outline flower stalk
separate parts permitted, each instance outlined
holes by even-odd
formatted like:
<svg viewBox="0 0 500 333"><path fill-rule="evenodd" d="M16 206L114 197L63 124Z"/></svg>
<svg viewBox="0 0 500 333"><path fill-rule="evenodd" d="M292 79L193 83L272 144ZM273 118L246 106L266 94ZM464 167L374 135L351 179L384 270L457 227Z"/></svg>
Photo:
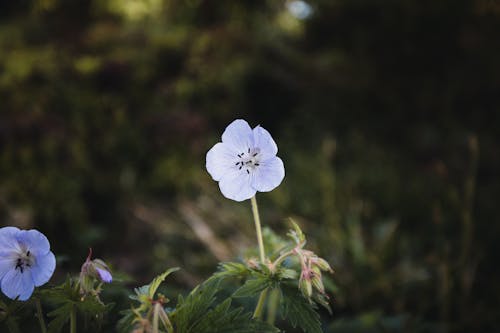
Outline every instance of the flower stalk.
<svg viewBox="0 0 500 333"><path fill-rule="evenodd" d="M77 321L76 314L76 307L74 304L71 306L70 317L70 333L75 333L77 332L76 325L76 319Z"/></svg>
<svg viewBox="0 0 500 333"><path fill-rule="evenodd" d="M41 304L40 299L37 297L35 300L36 307L38 320L40 325L41 332L43 333L47 333L47 330L45 322Z"/></svg>
<svg viewBox="0 0 500 333"><path fill-rule="evenodd" d="M252 209L255 225L258 243L259 249L260 260L263 265L265 262L265 253L263 239L261 225L259 212L257 203L256 199L256 195L251 198Z"/></svg>

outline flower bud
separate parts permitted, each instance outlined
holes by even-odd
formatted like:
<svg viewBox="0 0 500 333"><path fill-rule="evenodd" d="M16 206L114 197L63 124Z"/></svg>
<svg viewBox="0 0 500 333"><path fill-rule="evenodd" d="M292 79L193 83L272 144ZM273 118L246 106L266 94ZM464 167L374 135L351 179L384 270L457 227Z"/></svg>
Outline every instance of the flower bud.
<svg viewBox="0 0 500 333"><path fill-rule="evenodd" d="M324 286L322 280L322 275L320 269L317 267L313 267L312 270L312 274L311 281L313 286L316 290L322 294L326 293L325 292Z"/></svg>
<svg viewBox="0 0 500 333"><path fill-rule="evenodd" d="M112 282L112 276L108 267L103 261L99 259L95 259L91 260L92 251L90 248L89 254L86 260L83 264L81 268L80 277L80 288L82 294L94 293L98 294L99 292L95 287L95 282L101 282L108 283Z"/></svg>
<svg viewBox="0 0 500 333"><path fill-rule="evenodd" d="M315 265L321 269L321 270L331 272L329 273L333 273L333 271L331 267L327 261L321 258L317 257L316 259L315 257L314 265Z"/></svg>
<svg viewBox="0 0 500 333"><path fill-rule="evenodd" d="M301 276L299 282L299 288L304 296L309 299L312 295L311 272L312 273L310 270L306 269L302 271Z"/></svg>

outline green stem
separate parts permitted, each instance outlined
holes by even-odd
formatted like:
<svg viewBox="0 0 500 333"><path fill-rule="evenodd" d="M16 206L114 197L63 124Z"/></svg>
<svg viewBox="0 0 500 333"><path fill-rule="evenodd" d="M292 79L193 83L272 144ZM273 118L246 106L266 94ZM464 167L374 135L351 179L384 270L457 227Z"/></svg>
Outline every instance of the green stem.
<svg viewBox="0 0 500 333"><path fill-rule="evenodd" d="M269 298L268 307L267 318L267 322L272 325L274 325L276 317L279 304L280 296L279 290L277 289L272 289Z"/></svg>
<svg viewBox="0 0 500 333"><path fill-rule="evenodd" d="M13 318L8 318L6 321L6 323L10 333L19 333L21 332L17 323Z"/></svg>
<svg viewBox="0 0 500 333"><path fill-rule="evenodd" d="M286 252L282 254L272 263L272 267L276 268L279 265L287 258L292 255L294 254L293 250Z"/></svg>
<svg viewBox="0 0 500 333"><path fill-rule="evenodd" d="M38 321L39 319L40 328L42 333L47 333L47 329L46 326L42 309L41 302L39 298L36 298L35 301L37 313Z"/></svg>
<svg viewBox="0 0 500 333"><path fill-rule="evenodd" d="M256 197L254 195L251 199L252 209L255 225L257 236L258 243L259 247L260 260L262 264L265 264L265 255L264 246L261 227L260 219Z"/></svg>
<svg viewBox="0 0 500 333"><path fill-rule="evenodd" d="M70 333L75 333L77 332L76 327L76 319L77 321L76 314L76 306L73 304L71 308L70 315Z"/></svg>
<svg viewBox="0 0 500 333"><path fill-rule="evenodd" d="M258 243L259 248L259 252L261 264L265 264L265 253L260 218L258 207L256 199L256 195L251 198L252 209L255 225ZM261 293L258 300L256 308L252 317L260 319L261 317L266 298L267 296L268 290L266 287Z"/></svg>
<svg viewBox="0 0 500 333"><path fill-rule="evenodd" d="M260 319L261 317L264 306L268 291L268 287L261 292L259 299L254 312L253 317L254 318Z"/></svg>

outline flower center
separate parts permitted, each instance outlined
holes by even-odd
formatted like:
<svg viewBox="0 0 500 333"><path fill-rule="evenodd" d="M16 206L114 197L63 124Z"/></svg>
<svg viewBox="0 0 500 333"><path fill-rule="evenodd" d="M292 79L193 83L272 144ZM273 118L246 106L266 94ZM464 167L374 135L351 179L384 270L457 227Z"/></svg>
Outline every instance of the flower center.
<svg viewBox="0 0 500 333"><path fill-rule="evenodd" d="M21 271L19 272L23 273L25 269L30 267L34 264L34 260L35 260L33 256L29 250L23 250L19 255L17 258L16 263L15 269Z"/></svg>
<svg viewBox="0 0 500 333"><path fill-rule="evenodd" d="M248 150L241 153L237 154L237 162L235 163L236 167L240 170L245 170L249 175L251 171L252 171L259 166L260 158L259 153L260 155L260 149L258 148L248 148Z"/></svg>

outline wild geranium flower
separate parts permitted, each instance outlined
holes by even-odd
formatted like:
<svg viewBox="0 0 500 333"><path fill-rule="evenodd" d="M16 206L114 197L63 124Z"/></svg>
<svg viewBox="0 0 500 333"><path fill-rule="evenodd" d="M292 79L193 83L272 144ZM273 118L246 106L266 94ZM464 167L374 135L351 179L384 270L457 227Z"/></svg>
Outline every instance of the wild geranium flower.
<svg viewBox="0 0 500 333"><path fill-rule="evenodd" d="M225 197L236 201L241 201L252 198L257 192L268 192L277 187L283 180L285 172L282 160L276 156L278 149L276 144L268 131L258 125L253 130L245 120L237 119L227 127L222 135L222 140L209 150L206 156L206 168L214 180L219 182L220 190Z"/></svg>
<svg viewBox="0 0 500 333"><path fill-rule="evenodd" d="M81 268L80 277L80 288L82 294L99 294L100 290L100 285L96 289L95 283L97 282L100 284L101 282L108 283L112 283L112 276L110 270L104 261L100 259L95 259L91 260L92 254L92 249L89 249L89 253L87 259L83 264Z"/></svg>
<svg viewBox="0 0 500 333"><path fill-rule="evenodd" d="M8 298L24 301L30 298L35 288L48 282L54 272L56 263L54 254L50 250L50 245L48 240L43 234L36 230L21 230L15 227L4 227L0 229L0 281L2 291Z"/></svg>

